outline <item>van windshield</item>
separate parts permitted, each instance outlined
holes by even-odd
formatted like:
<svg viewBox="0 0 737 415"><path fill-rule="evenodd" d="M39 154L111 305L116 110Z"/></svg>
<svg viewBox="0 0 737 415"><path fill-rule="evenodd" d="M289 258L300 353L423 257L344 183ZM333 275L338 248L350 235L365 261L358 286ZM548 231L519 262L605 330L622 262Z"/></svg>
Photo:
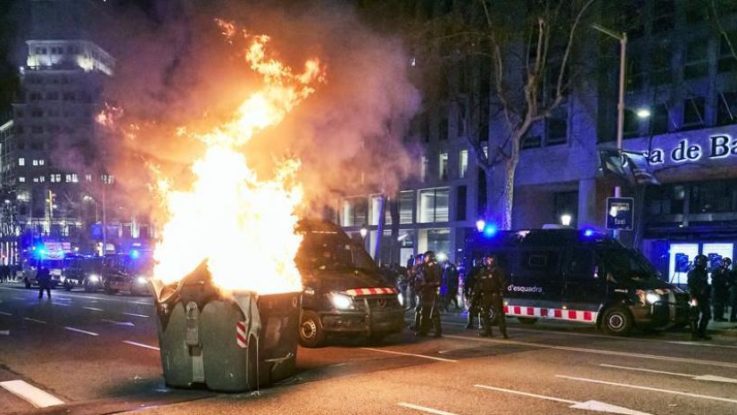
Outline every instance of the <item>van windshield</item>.
<svg viewBox="0 0 737 415"><path fill-rule="evenodd" d="M616 277L621 278L635 280L648 280L657 279L657 275L655 270L649 262L640 254L632 250L622 249L601 249L598 253L604 264Z"/></svg>
<svg viewBox="0 0 737 415"><path fill-rule="evenodd" d="M371 259L363 250L352 247L350 240L343 235L338 233L326 232L308 232L305 236L296 259L298 266L312 270L333 270L356 269L356 268L373 270L376 266Z"/></svg>

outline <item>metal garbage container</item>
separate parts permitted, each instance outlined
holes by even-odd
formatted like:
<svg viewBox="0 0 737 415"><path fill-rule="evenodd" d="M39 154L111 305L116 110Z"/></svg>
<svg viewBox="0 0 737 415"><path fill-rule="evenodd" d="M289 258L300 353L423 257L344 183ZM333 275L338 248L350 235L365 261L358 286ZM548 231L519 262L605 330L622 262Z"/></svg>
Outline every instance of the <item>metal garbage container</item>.
<svg viewBox="0 0 737 415"><path fill-rule="evenodd" d="M175 285L165 286L159 282L154 282L160 350L164 377L168 386L187 388L204 386L214 391L237 392L256 389L292 375L295 371L301 301L301 293L290 293L262 295L252 292L235 292L230 296L222 295L212 284L205 269L202 265L198 270Z"/></svg>

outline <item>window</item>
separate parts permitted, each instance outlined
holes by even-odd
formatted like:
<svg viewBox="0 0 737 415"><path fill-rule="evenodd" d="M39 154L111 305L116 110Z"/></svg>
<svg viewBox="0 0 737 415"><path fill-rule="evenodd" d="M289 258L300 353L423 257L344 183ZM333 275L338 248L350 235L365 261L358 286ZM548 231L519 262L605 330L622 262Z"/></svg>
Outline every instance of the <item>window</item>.
<svg viewBox="0 0 737 415"><path fill-rule="evenodd" d="M737 212L737 181L733 180L722 180L720 181L698 183L691 186L689 209L690 213L716 213Z"/></svg>
<svg viewBox="0 0 737 415"><path fill-rule="evenodd" d="M466 220L467 216L467 186L458 186L456 190L456 214L455 220L462 221Z"/></svg>
<svg viewBox="0 0 737 415"><path fill-rule="evenodd" d="M23 158L19 158L18 161L18 166L25 166L25 159Z"/></svg>
<svg viewBox="0 0 737 415"><path fill-rule="evenodd" d="M651 52L651 83L656 86L669 84L672 82L671 59L672 55L670 42L666 41L662 41L655 46Z"/></svg>
<svg viewBox="0 0 737 415"><path fill-rule="evenodd" d="M429 163L428 159L426 156L422 156L421 158L420 173L420 179L423 183L427 180Z"/></svg>
<svg viewBox="0 0 737 415"><path fill-rule="evenodd" d="M92 176L91 174L87 174L85 175L85 179L87 182L91 182L92 180Z"/></svg>
<svg viewBox="0 0 737 415"><path fill-rule="evenodd" d="M547 130L546 145L553 145L562 144L567 142L567 110L564 106L556 109L551 117L547 119Z"/></svg>
<svg viewBox="0 0 737 415"><path fill-rule="evenodd" d="M45 160L41 159L42 160L38 160L38 165L40 166L44 166L45 162Z"/></svg>
<svg viewBox="0 0 737 415"><path fill-rule="evenodd" d="M438 135L439 140L447 140L448 138L448 119L445 117L440 120L439 125L439 132L438 130L439 137Z"/></svg>
<svg viewBox="0 0 737 415"><path fill-rule="evenodd" d="M45 176L41 176L37 179L39 179L39 182L44 183L45 181Z"/></svg>
<svg viewBox="0 0 737 415"><path fill-rule="evenodd" d="M722 73L725 72L732 72L737 70L737 32L731 32L720 36L720 51L718 65L718 72Z"/></svg>
<svg viewBox="0 0 737 415"><path fill-rule="evenodd" d="M448 212L449 192L447 188L438 188L436 189L428 189L419 191L419 205L418 209L419 217L418 223L448 222Z"/></svg>
<svg viewBox="0 0 737 415"><path fill-rule="evenodd" d="M48 177L50 177L50 182L55 183L61 183L62 181L62 175L60 174L52 174Z"/></svg>
<svg viewBox="0 0 737 415"><path fill-rule="evenodd" d="M372 195L370 198L371 208L369 218L369 225L377 226L379 224L382 196L378 195ZM391 223L391 219L390 208L388 204L385 204L384 208L385 224L390 225Z"/></svg>
<svg viewBox="0 0 737 415"><path fill-rule="evenodd" d="M18 179L19 182L21 183L25 183L25 177L21 176Z"/></svg>
<svg viewBox="0 0 737 415"><path fill-rule="evenodd" d="M444 152L439 154L439 176L441 180L447 180L448 178L448 152Z"/></svg>
<svg viewBox="0 0 737 415"><path fill-rule="evenodd" d="M675 17L675 0L654 0L652 9L653 13L652 30L652 34L661 33L673 29Z"/></svg>
<svg viewBox="0 0 737 415"><path fill-rule="evenodd" d="M568 263L568 272L566 278L569 279L588 280L594 278L594 262L593 253L590 249L573 248L570 253L570 260Z"/></svg>
<svg viewBox="0 0 737 415"><path fill-rule="evenodd" d="M468 170L468 151L469 150L465 149L459 152L459 178L465 178Z"/></svg>
<svg viewBox="0 0 737 415"><path fill-rule="evenodd" d="M521 277L544 278L551 278L558 274L557 269L559 258L559 252L552 250L531 250L520 252L519 261L520 268L519 272Z"/></svg>
<svg viewBox="0 0 737 415"><path fill-rule="evenodd" d="M705 97L695 97L684 100L683 123L682 129L692 129L704 126L704 121Z"/></svg>
<svg viewBox="0 0 737 415"><path fill-rule="evenodd" d="M708 40L703 38L694 40L688 43L686 53L686 61L684 71L684 79L690 79L705 77L708 73Z"/></svg>
<svg viewBox="0 0 737 415"><path fill-rule="evenodd" d="M59 99L59 95L58 92L53 91L51 92L47 92L46 95L46 99L49 100L57 100Z"/></svg>
<svg viewBox="0 0 737 415"><path fill-rule="evenodd" d="M39 180L38 177L34 177L33 180L34 183L38 183Z"/></svg>
<svg viewBox="0 0 737 415"><path fill-rule="evenodd" d="M414 191L401 191L398 198L399 204L399 220L400 224L412 224L413 222Z"/></svg>
<svg viewBox="0 0 737 415"><path fill-rule="evenodd" d="M683 214L685 205L686 189L684 185L665 185L657 187L652 187L648 188L646 205L648 214L654 216Z"/></svg>
<svg viewBox="0 0 737 415"><path fill-rule="evenodd" d="M38 166L38 160L34 159L33 161L32 159L32 165L34 166Z"/></svg>
<svg viewBox="0 0 737 415"><path fill-rule="evenodd" d="M342 226L361 226L367 224L368 214L368 200L364 197L356 197L343 200L342 217Z"/></svg>
<svg viewBox="0 0 737 415"><path fill-rule="evenodd" d="M737 92L723 92L718 94L718 98L717 125L723 125L732 124L737 122Z"/></svg>
<svg viewBox="0 0 737 415"><path fill-rule="evenodd" d="M669 119L668 107L664 104L659 104L654 106L652 114L650 121L650 134L654 135L667 133L669 129L670 124Z"/></svg>

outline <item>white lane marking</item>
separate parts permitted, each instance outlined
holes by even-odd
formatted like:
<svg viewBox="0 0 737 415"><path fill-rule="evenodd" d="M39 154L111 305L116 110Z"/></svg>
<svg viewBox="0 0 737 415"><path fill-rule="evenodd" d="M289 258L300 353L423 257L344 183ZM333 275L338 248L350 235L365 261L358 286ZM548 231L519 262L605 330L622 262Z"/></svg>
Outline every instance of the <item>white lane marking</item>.
<svg viewBox="0 0 737 415"><path fill-rule="evenodd" d="M629 384L625 384L594 379L584 378L562 375L555 375L559 378L583 382L607 385L655 392L692 397L702 399L711 400L730 403L737 404L737 399L732 399L707 395L663 389Z"/></svg>
<svg viewBox="0 0 737 415"><path fill-rule="evenodd" d="M56 397L44 391L21 380L8 381L0 382L0 387L32 404L35 408L42 408L64 404L64 402Z"/></svg>
<svg viewBox="0 0 737 415"><path fill-rule="evenodd" d="M669 341L666 343L674 344L692 346L709 347L718 348L722 348L737 349L737 346L727 345L716 344L710 343L682 341Z"/></svg>
<svg viewBox="0 0 737 415"><path fill-rule="evenodd" d="M124 326L134 327L135 325L134 323L130 322L126 322L118 321L107 319L101 319L101 321L106 322L112 324Z"/></svg>
<svg viewBox="0 0 737 415"><path fill-rule="evenodd" d="M148 345L131 341L125 340L123 343L135 346L153 350L161 350L157 347Z"/></svg>
<svg viewBox="0 0 737 415"><path fill-rule="evenodd" d="M486 343L501 344L532 347L535 348L556 350L580 353L586 353L604 355L665 361L728 368L737 368L737 363L709 360L705 360L667 356L647 354L624 352L616 351L612 350L592 349L577 347L561 346L537 343L509 340L497 340L486 338L477 338L465 336L449 335L444 335L445 338L449 338L461 340L468 340Z"/></svg>
<svg viewBox="0 0 737 415"><path fill-rule="evenodd" d="M98 308L94 307L90 307L84 306L86 307L82 307L82 308L87 310L101 312L105 310Z"/></svg>
<svg viewBox="0 0 737 415"><path fill-rule="evenodd" d="M149 318L150 316L142 314L131 313L123 312L122 314L130 316L145 318Z"/></svg>
<svg viewBox="0 0 737 415"><path fill-rule="evenodd" d="M600 364L600 366L610 368L651 373L662 374L691 378L691 379L696 380L719 382L728 383L737 383L737 379L718 376L712 375L696 375L672 372L640 368L624 366L605 364Z"/></svg>
<svg viewBox="0 0 737 415"><path fill-rule="evenodd" d="M524 392L515 390L477 384L473 387L501 392L547 400L568 404L570 409L579 409L596 412L601 412L625 415L650 415L650 414L598 401L592 400L581 402L555 397Z"/></svg>
<svg viewBox="0 0 737 415"><path fill-rule="evenodd" d="M400 402L396 405L406 408L416 410L422 412L438 415L456 415L456 414L449 412L436 409L418 405L413 404L404 402Z"/></svg>
<svg viewBox="0 0 737 415"><path fill-rule="evenodd" d="M459 361L455 360L449 359L431 356L426 355L409 353L389 350L363 347L362 349L376 352L383 353L399 355L416 357L421 358L438 361L453 363L457 363Z"/></svg>
<svg viewBox="0 0 737 415"><path fill-rule="evenodd" d="M0 311L0 315L10 316L14 315L12 313L4 312L5 311Z"/></svg>
<svg viewBox="0 0 737 415"><path fill-rule="evenodd" d="M92 336L98 336L98 333L96 333L89 331L84 330L71 327L67 326L63 327L67 330L79 333L86 334Z"/></svg>
<svg viewBox="0 0 737 415"><path fill-rule="evenodd" d="M92 300L92 302L102 301L115 302L120 302L128 304L132 304L145 305L149 306L153 305L153 299L147 302L145 301L131 301L126 298L100 297L96 297L77 293L67 294L55 293L55 296L62 298L66 298L71 299L80 298ZM17 288L0 287L0 291L1 290L13 291L18 292ZM17 299L21 300L25 300L27 297L18 297ZM32 291L36 291L35 289Z"/></svg>
<svg viewBox="0 0 737 415"><path fill-rule="evenodd" d="M10 336L8 335L10 335L10 331L8 330L0 330L0 335Z"/></svg>
<svg viewBox="0 0 737 415"><path fill-rule="evenodd" d="M40 324L47 324L47 322L45 321L40 320L28 317L24 317L23 319L27 321L34 322Z"/></svg>

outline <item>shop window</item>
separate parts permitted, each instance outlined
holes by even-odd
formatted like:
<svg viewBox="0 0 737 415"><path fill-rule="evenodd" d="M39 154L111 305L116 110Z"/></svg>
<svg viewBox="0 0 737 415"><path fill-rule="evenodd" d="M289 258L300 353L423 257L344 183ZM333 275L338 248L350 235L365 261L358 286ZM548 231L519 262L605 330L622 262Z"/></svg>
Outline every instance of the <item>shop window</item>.
<svg viewBox="0 0 737 415"><path fill-rule="evenodd" d="M412 224L413 222L414 191L403 191L399 193L398 202L399 200L399 218L400 224Z"/></svg>
<svg viewBox="0 0 737 415"><path fill-rule="evenodd" d="M368 216L368 200L364 197L356 197L354 198L345 199L343 202L341 220L342 218L342 226L362 226L367 224Z"/></svg>
<svg viewBox="0 0 737 415"><path fill-rule="evenodd" d="M716 213L737 212L737 180L724 180L710 182L698 183L691 186L689 209L690 213Z"/></svg>
<svg viewBox="0 0 737 415"><path fill-rule="evenodd" d="M705 77L708 73L708 39L696 39L688 43L686 51L686 61L684 69L684 79L692 79Z"/></svg>
<svg viewBox="0 0 737 415"><path fill-rule="evenodd" d="M448 222L448 211L449 193L448 188L437 188L435 189L428 189L419 191L418 194L419 203L418 208L419 223L423 223Z"/></svg>
<svg viewBox="0 0 737 415"><path fill-rule="evenodd" d="M718 94L717 124L720 125L734 124L737 120L737 92L723 92Z"/></svg>
<svg viewBox="0 0 737 415"><path fill-rule="evenodd" d="M705 112L705 97L692 97L684 100L683 119L683 124L682 129L693 129L703 127L705 124L704 116Z"/></svg>

